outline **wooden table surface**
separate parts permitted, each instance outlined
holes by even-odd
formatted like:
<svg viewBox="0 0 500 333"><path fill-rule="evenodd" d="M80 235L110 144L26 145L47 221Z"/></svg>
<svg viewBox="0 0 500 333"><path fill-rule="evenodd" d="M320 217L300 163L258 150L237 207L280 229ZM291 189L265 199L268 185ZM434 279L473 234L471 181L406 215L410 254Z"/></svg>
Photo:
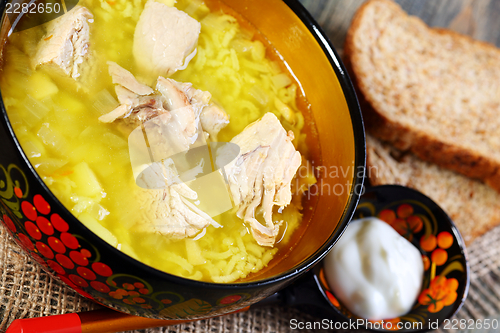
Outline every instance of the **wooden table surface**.
<svg viewBox="0 0 500 333"><path fill-rule="evenodd" d="M395 0L406 12L419 17L430 26L446 27L480 40L487 41L500 47L500 0ZM348 28L355 11L365 0L299 0L322 27L330 39L334 47L341 53Z"/></svg>

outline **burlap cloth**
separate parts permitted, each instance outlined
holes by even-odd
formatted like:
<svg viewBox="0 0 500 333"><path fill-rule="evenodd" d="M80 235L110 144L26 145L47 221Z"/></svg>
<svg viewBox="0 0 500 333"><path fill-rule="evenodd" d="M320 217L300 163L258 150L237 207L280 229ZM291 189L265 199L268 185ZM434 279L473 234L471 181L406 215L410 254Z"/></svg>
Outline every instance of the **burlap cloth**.
<svg viewBox="0 0 500 333"><path fill-rule="evenodd" d="M13 241L2 225L0 227L0 332L4 332L10 323L17 318L27 318L90 310L100 307L94 303L82 297L63 284L51 278L18 247ZM458 319L475 319L489 317L500 318L500 227L497 227L482 237L476 240L468 249L471 272L471 286L467 300L457 315ZM241 332L294 332L290 326L290 319L296 319L303 322L322 320L302 313L296 309L281 307L270 307L268 308L252 309L247 312L185 324L141 331L149 333L172 332L222 332L226 333Z"/></svg>

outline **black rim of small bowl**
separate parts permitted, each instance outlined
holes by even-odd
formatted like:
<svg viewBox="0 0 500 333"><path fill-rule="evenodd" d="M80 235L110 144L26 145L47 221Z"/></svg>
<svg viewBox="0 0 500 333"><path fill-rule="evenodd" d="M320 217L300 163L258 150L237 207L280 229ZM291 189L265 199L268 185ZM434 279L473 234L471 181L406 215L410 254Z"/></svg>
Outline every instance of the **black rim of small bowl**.
<svg viewBox="0 0 500 333"><path fill-rule="evenodd" d="M367 187L365 192L361 196L360 200L363 195L379 191L391 190L398 191L405 191L414 195L419 196L425 201L427 201L432 204L434 209L438 211L443 218L441 223L446 222L450 229L459 246L461 255L463 256L465 264L465 276L466 278L464 291L460 296L460 302L455 301L453 310L448 318L453 317L462 307L468 295L470 284L470 270L468 256L466 249L465 243L461 234L451 218L449 216L435 201L422 193L409 187L398 185L379 185L377 186ZM344 321L349 321L350 319L343 314L337 307L332 305L323 287L318 275L320 266L315 268L314 279L323 297L331 307L335 316ZM424 328L421 330L400 330L397 332L410 332L414 333L429 332L429 329ZM380 332L389 332L389 330L379 329L368 329L369 331ZM443 323L443 322L440 323L440 327Z"/></svg>
<svg viewBox="0 0 500 333"><path fill-rule="evenodd" d="M360 197L360 193L356 193L355 189L362 189L364 179L366 152L364 126L358 101L352 84L346 70L339 57L326 35L307 10L296 0L283 0L287 5L301 20L321 47L335 72L345 97L351 119L354 138L355 157L354 166L356 171L354 177L350 197L338 224L327 241L305 260L294 268L273 277L251 282L233 283L216 283L193 280L181 277L164 272L147 265L119 251L114 251L121 260L131 260L149 275L164 280L169 280L174 283L180 283L190 285L194 287L208 287L224 289L235 289L249 287L258 287L275 284L280 282L298 277L310 269L325 257L345 230L354 213ZM10 123L0 91L0 108L3 120L21 158L37 181L53 202L57 204L57 209L72 217L72 223L76 222L94 236L101 245L111 251L116 249L96 235L75 217L71 213L54 195L40 177L23 151ZM0 23L3 24L5 8L7 1L3 0L0 6L0 11L3 15ZM362 173L356 170L360 167L364 168Z"/></svg>

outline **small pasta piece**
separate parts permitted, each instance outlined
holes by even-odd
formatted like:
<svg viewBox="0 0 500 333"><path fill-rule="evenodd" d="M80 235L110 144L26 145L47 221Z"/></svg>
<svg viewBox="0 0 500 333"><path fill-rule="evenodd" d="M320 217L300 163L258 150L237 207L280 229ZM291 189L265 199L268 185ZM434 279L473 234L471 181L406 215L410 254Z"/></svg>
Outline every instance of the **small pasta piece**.
<svg viewBox="0 0 500 333"><path fill-rule="evenodd" d="M246 248L244 244L242 239L241 238L237 238L237 245L241 252L246 255L247 253Z"/></svg>
<svg viewBox="0 0 500 333"><path fill-rule="evenodd" d="M195 271L195 273L193 275L189 276L186 277L193 280L201 280L203 277L203 275L201 271Z"/></svg>
<svg viewBox="0 0 500 333"><path fill-rule="evenodd" d="M224 48L227 48L228 46L235 36L237 32L237 30L238 29L234 28L230 30L225 34L224 35L222 42L223 43L221 43Z"/></svg>
<svg viewBox="0 0 500 333"><path fill-rule="evenodd" d="M238 255L234 255L229 261L228 263L224 269L224 274L227 275L231 274L236 265L236 264L238 261L239 260Z"/></svg>
<svg viewBox="0 0 500 333"><path fill-rule="evenodd" d="M271 77L271 80L275 88L278 90L282 88L286 87L292 83L292 81L289 76L283 73L281 73Z"/></svg>
<svg viewBox="0 0 500 333"><path fill-rule="evenodd" d="M276 248L266 251L262 257L262 263L265 267L271 261L278 249Z"/></svg>
<svg viewBox="0 0 500 333"><path fill-rule="evenodd" d="M266 51L265 46L259 41L255 41L254 44L254 46L251 52L252 52L252 58L257 62L261 62L265 59L265 55Z"/></svg>
<svg viewBox="0 0 500 333"><path fill-rule="evenodd" d="M278 98L275 98L274 103L276 108L284 119L288 122L293 125L296 121L295 114L291 109Z"/></svg>
<svg viewBox="0 0 500 333"><path fill-rule="evenodd" d="M303 114L299 111L295 113L295 117L297 121L296 122L296 128L299 132L300 131L303 129L305 122Z"/></svg>
<svg viewBox="0 0 500 333"><path fill-rule="evenodd" d="M247 242L246 247L249 253L254 255L257 258L261 258L264 251L264 250L261 246L257 245L254 243L248 243Z"/></svg>
<svg viewBox="0 0 500 333"><path fill-rule="evenodd" d="M207 259L217 259L221 260L226 259L232 256L233 255L233 251L232 248L231 248L224 252L220 252L208 251L203 252L203 257Z"/></svg>
<svg viewBox="0 0 500 333"><path fill-rule="evenodd" d="M163 252L161 256L162 259L176 264L182 268L186 271L191 274L193 273L194 266L191 264L184 258L172 252Z"/></svg>
<svg viewBox="0 0 500 333"><path fill-rule="evenodd" d="M265 73L269 73L269 71L268 67L262 64L250 61L246 59L242 59L242 61L240 62L244 67L258 72Z"/></svg>
<svg viewBox="0 0 500 333"><path fill-rule="evenodd" d="M231 54L231 62L232 66L235 71L239 71L240 69L240 67L238 57L235 50L233 49L230 50Z"/></svg>

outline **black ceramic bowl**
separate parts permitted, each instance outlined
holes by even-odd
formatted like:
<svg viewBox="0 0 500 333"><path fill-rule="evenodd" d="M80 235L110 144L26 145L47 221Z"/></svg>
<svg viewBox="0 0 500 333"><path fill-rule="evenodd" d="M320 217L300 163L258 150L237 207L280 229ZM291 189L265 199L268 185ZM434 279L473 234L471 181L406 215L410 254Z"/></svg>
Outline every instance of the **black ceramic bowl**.
<svg viewBox="0 0 500 333"><path fill-rule="evenodd" d="M260 30L282 55L300 82L311 105L310 115L306 115L306 121L314 121L316 135L309 138L311 158L320 166L343 168L339 178L325 177L319 179L319 183L337 191L321 194L317 193L305 202L303 223L309 224L302 236L286 255L286 260L271 262L265 273L256 278L230 284L205 283L174 276L152 268L124 254L98 237L75 218L57 199L43 182L19 144L10 122L3 101L1 105L0 128L0 216L16 242L24 248L28 254L54 276L63 281L81 294L109 307L140 316L167 319L205 318L234 311L265 298L294 280L322 259L339 238L356 208L363 179L365 158L365 145L363 124L358 104L350 81L338 56L317 24L297 1L265 0L223 0L222 4L232 9ZM5 13L5 2L2 2L2 35L0 39L5 42L9 28Z"/></svg>
<svg viewBox="0 0 500 333"><path fill-rule="evenodd" d="M457 228L445 212L431 199L419 192L406 187L395 185L386 185L369 188L362 196L353 219L375 216L385 221L420 250L424 263L424 272L422 289L419 296L410 312L397 318L389 318L383 321L371 322L352 313L337 299L328 284L323 267L318 266L314 268L316 282L331 307L331 312L340 320L338 326L342 323L356 322L360 323L357 327L380 331L427 332L432 329L436 329L455 314L461 307L467 296L470 280L470 275L465 244Z"/></svg>

